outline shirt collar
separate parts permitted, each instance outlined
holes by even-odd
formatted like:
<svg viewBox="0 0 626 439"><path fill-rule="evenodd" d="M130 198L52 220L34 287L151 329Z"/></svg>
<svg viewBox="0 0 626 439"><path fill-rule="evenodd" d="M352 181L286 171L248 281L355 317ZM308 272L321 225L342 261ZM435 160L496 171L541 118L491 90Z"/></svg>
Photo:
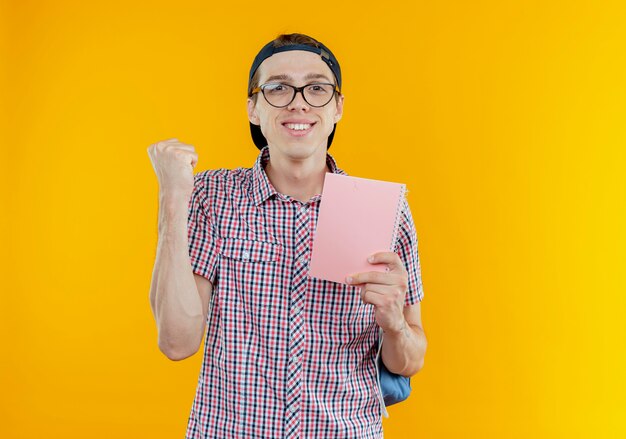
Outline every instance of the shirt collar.
<svg viewBox="0 0 626 439"><path fill-rule="evenodd" d="M257 207L259 205L273 195L278 193L269 180L264 168L270 158L269 151L269 146L266 146L261 149L253 167L252 176L252 195L254 203ZM334 158L327 152L326 155L326 162L332 173L344 175L348 175L347 173L338 167Z"/></svg>

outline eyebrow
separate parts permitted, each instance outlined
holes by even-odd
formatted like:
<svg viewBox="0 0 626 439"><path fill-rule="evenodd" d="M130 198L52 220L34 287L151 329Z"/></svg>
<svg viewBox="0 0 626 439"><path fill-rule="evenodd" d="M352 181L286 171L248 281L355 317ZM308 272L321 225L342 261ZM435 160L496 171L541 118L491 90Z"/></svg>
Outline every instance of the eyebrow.
<svg viewBox="0 0 626 439"><path fill-rule="evenodd" d="M268 78L267 78L266 82L268 82L276 80L293 81L295 79L294 78L288 75L284 74L279 74L281 75L273 75ZM332 82L326 75L318 73L308 73L304 78L305 80L316 79L324 79L328 81L328 82Z"/></svg>

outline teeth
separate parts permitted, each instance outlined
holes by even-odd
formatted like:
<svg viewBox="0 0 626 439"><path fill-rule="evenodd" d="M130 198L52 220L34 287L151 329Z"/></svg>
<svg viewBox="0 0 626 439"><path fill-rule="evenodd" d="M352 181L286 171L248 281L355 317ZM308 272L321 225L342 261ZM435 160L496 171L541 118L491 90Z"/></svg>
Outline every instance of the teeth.
<svg viewBox="0 0 626 439"><path fill-rule="evenodd" d="M304 130L309 128L310 126L311 128L311 124L293 124L289 123L284 125L286 126L286 127L293 130Z"/></svg>

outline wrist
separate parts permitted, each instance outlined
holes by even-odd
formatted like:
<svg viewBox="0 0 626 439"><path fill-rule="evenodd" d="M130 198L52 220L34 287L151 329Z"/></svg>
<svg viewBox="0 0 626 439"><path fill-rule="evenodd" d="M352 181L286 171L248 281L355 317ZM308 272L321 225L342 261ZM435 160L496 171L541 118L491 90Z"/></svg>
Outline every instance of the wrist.
<svg viewBox="0 0 626 439"><path fill-rule="evenodd" d="M403 317L400 323L400 324L395 327L391 328L383 328L383 333L388 336L391 337L397 337L405 333L405 332L408 328L408 325L405 318Z"/></svg>
<svg viewBox="0 0 626 439"><path fill-rule="evenodd" d="M188 204L190 200L191 196L191 192L176 190L167 190L161 189L159 192L159 204L169 206L174 206L184 204Z"/></svg>
<svg viewBox="0 0 626 439"><path fill-rule="evenodd" d="M188 202L183 199L171 199L169 200L165 200L160 204L158 225L159 233L170 233L174 230L177 234L181 229L187 231L188 223Z"/></svg>

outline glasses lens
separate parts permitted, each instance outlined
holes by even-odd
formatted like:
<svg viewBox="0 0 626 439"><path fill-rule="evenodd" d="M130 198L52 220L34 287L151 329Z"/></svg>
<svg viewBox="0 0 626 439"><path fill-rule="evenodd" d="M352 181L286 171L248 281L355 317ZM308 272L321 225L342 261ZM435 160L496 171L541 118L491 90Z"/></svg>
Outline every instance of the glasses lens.
<svg viewBox="0 0 626 439"><path fill-rule="evenodd" d="M290 85L278 83L269 83L261 86L265 99L272 105L278 107L283 107L288 105L294 98L295 89ZM305 85L303 92L306 102L310 105L316 107L321 107L327 104L331 100L334 95L335 86L333 84L317 83Z"/></svg>
<svg viewBox="0 0 626 439"><path fill-rule="evenodd" d="M288 85L276 83L270 83L262 86L263 93L268 102L272 105L277 106L287 106L292 99L294 93L294 89Z"/></svg>
<svg viewBox="0 0 626 439"><path fill-rule="evenodd" d="M332 98L334 94L334 85L330 84L311 84L306 86L304 90L304 95L305 99L310 105L318 107L326 105Z"/></svg>

